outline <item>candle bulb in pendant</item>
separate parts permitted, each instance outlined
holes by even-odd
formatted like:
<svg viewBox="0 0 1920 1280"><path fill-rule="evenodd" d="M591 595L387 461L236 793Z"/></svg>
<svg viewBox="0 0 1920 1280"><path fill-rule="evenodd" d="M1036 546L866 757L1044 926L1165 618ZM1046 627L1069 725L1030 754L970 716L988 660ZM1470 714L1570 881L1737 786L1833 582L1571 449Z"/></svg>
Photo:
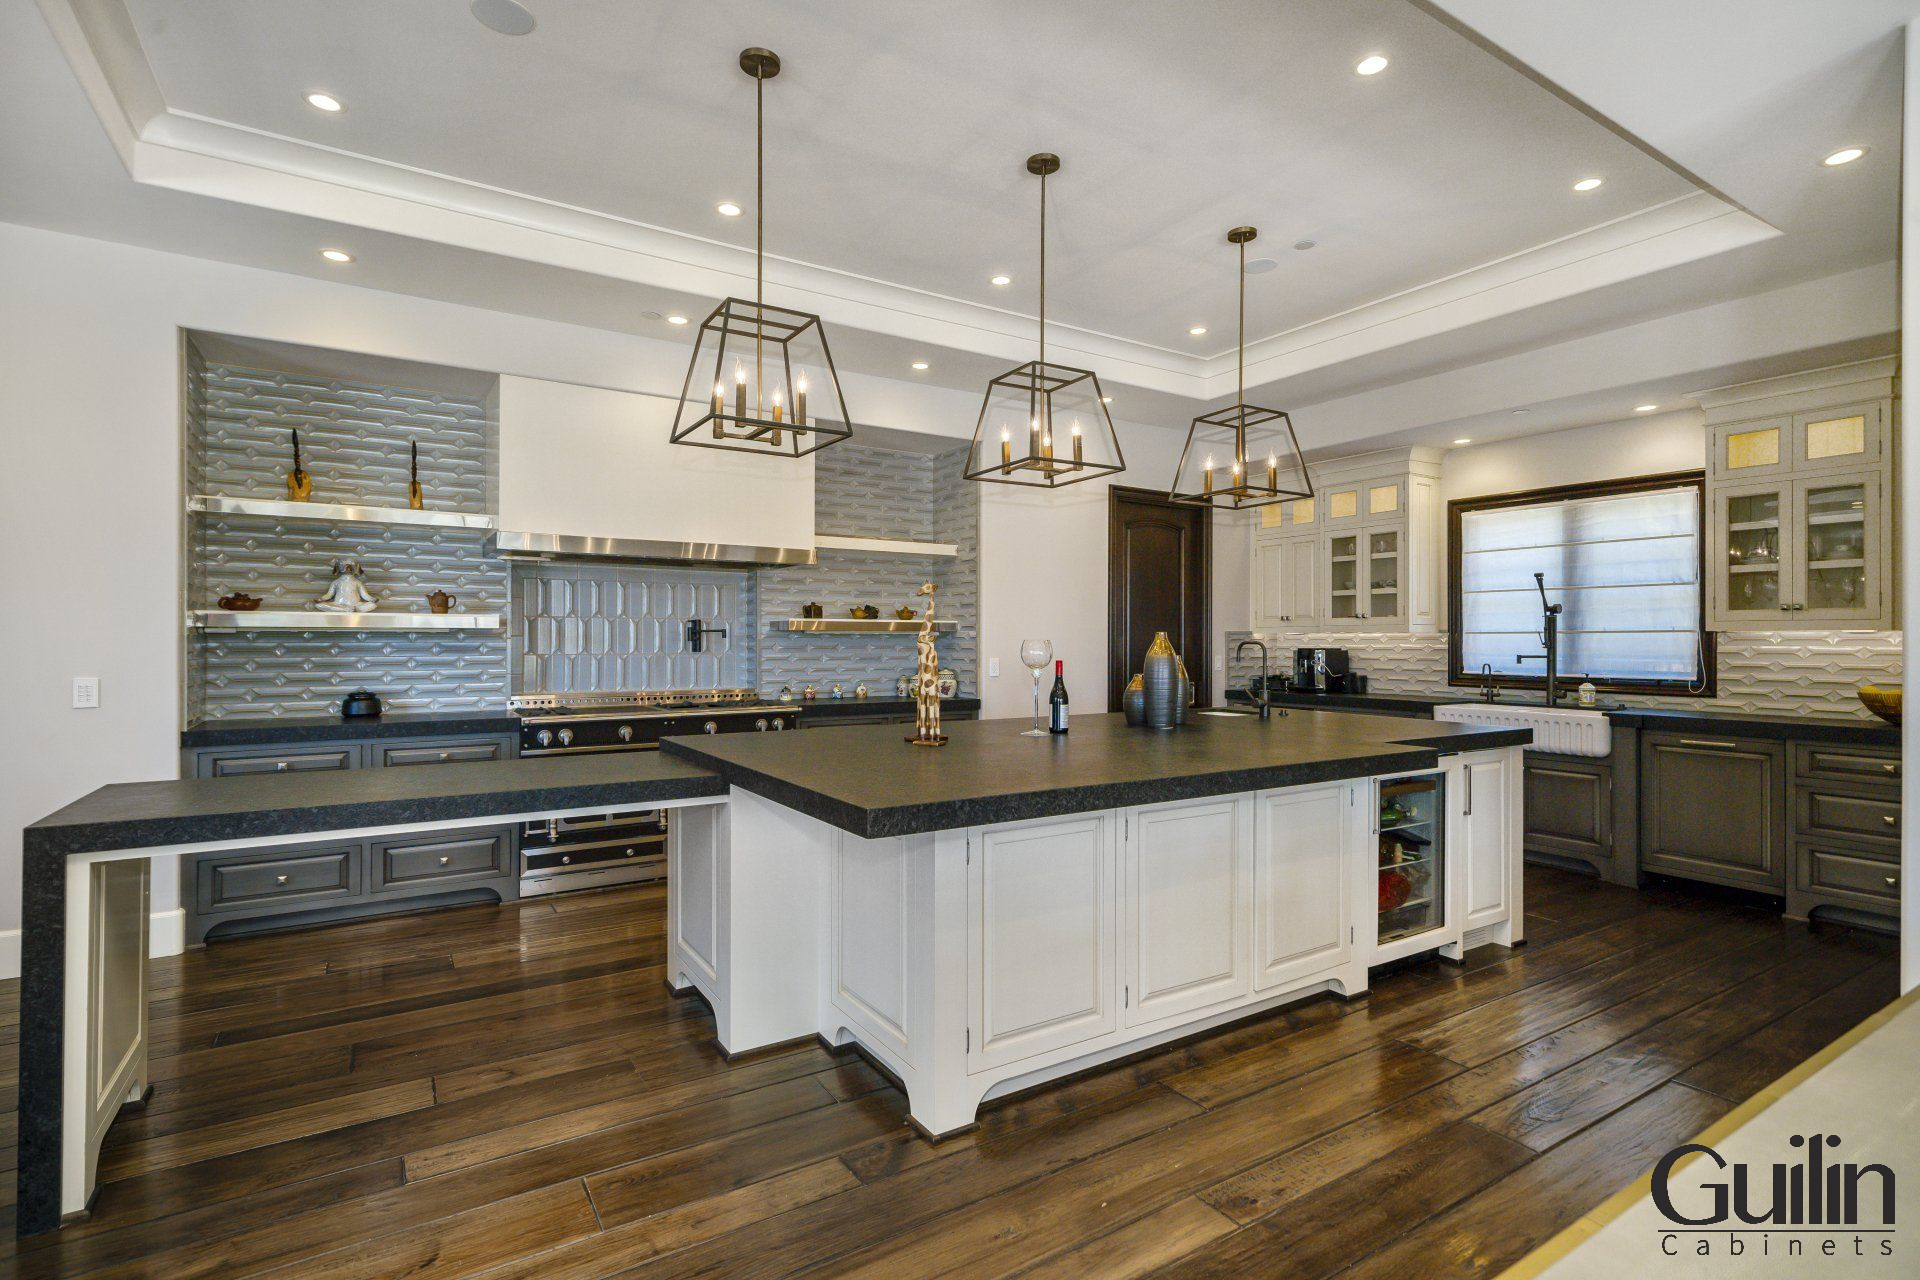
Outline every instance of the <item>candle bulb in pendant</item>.
<svg viewBox="0 0 1920 1280"><path fill-rule="evenodd" d="M1266 466L1266 488L1272 492L1277 492L1277 458L1273 455L1269 455Z"/></svg>
<svg viewBox="0 0 1920 1280"><path fill-rule="evenodd" d="M1213 473L1214 461L1210 454L1206 459L1203 471L1203 494L1210 495L1213 491Z"/></svg>
<svg viewBox="0 0 1920 1280"><path fill-rule="evenodd" d="M772 418L774 422L780 422L784 420L783 392L776 388L772 395Z"/></svg>
<svg viewBox="0 0 1920 1280"><path fill-rule="evenodd" d="M1053 457L1053 443L1050 431L1042 436L1042 453L1041 455L1044 460L1051 461Z"/></svg>
<svg viewBox="0 0 1920 1280"><path fill-rule="evenodd" d="M1036 459L1040 454L1040 427L1038 417L1030 419L1030 434L1027 458Z"/></svg>
<svg viewBox="0 0 1920 1280"><path fill-rule="evenodd" d="M716 381L713 392L713 405L712 409L713 415L717 418L723 415L725 410L724 385L721 381Z"/></svg>
<svg viewBox="0 0 1920 1280"><path fill-rule="evenodd" d="M747 375L743 365L736 364L736 379L735 416L743 420L747 418L746 400L747 390Z"/></svg>
<svg viewBox="0 0 1920 1280"><path fill-rule="evenodd" d="M1238 492L1241 488L1241 463L1237 460L1232 464L1230 492Z"/></svg>
<svg viewBox="0 0 1920 1280"><path fill-rule="evenodd" d="M1011 469L1011 456L1010 431L1003 426L1001 433L1000 450L1001 468L1002 474L1010 474Z"/></svg>
<svg viewBox="0 0 1920 1280"><path fill-rule="evenodd" d="M793 422L796 430L805 426L807 422L807 382L804 375L796 379Z"/></svg>
<svg viewBox="0 0 1920 1280"><path fill-rule="evenodd" d="M1083 443L1081 427L1076 421L1072 426L1071 431L1072 453L1075 469L1079 469L1083 461Z"/></svg>

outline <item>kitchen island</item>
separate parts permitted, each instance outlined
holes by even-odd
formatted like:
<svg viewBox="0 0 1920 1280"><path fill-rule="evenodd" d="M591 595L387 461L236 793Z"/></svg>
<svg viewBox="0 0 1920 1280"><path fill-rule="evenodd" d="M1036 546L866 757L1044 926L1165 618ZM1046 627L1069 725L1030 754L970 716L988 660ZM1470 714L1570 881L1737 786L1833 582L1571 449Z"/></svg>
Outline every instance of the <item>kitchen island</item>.
<svg viewBox="0 0 1920 1280"><path fill-rule="evenodd" d="M807 1037L860 1046L905 1084L913 1122L936 1137L970 1127L981 1102L1326 990L1350 997L1366 989L1369 966L1431 950L1457 959L1469 945L1521 942L1520 755L1530 733L1324 712L1297 712L1272 718L1200 712L1186 728L1160 733L1127 727L1118 715L1079 717L1068 736L1022 737L1018 720L957 723L943 749L911 748L895 726L839 730L829 753L804 736L669 739L664 750L716 772L730 787L727 806L694 810L675 823L669 838L669 981L710 1000L722 1049L737 1054Z"/></svg>

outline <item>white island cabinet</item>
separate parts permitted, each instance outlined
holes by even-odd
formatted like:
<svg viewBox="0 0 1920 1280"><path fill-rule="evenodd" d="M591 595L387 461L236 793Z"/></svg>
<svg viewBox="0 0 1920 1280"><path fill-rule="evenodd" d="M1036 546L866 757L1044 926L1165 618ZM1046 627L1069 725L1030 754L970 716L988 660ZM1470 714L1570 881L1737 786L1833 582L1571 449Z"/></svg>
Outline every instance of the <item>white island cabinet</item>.
<svg viewBox="0 0 1920 1280"><path fill-rule="evenodd" d="M735 1053L817 1036L834 1046L856 1042L905 1084L913 1122L935 1136L970 1126L981 1101L1326 990L1347 998L1364 991L1375 960L1379 777L1360 778L867 839L734 784L727 804L676 822L670 837L670 984L700 990L713 1005L722 1048ZM1445 757L1430 777L1447 777L1445 911L1436 930L1411 941L1458 958L1465 944L1518 941L1519 747Z"/></svg>

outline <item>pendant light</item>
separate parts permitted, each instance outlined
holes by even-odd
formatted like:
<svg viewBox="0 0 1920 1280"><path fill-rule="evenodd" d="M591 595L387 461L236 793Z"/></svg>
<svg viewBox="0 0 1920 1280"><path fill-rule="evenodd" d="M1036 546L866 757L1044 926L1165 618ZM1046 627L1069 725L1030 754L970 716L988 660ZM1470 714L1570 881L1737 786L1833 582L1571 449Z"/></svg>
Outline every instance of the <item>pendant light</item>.
<svg viewBox="0 0 1920 1280"><path fill-rule="evenodd" d="M755 290L752 300L728 297L701 323L671 435L673 443L789 457L802 456L851 436L850 421L820 316L764 303L764 84L780 73L781 61L771 50L751 47L740 52L739 67L755 80L756 108Z"/></svg>
<svg viewBox="0 0 1920 1280"><path fill-rule="evenodd" d="M1239 248L1239 333L1237 393L1235 404L1194 418L1168 496L1175 501L1233 509L1263 506L1288 500L1314 497L1312 487L1289 414L1245 403L1245 341L1246 245L1257 237L1257 229L1244 225L1228 231L1227 240Z"/></svg>
<svg viewBox="0 0 1920 1280"><path fill-rule="evenodd" d="M1125 470L1125 464L1097 377L1092 371L1047 362L1045 344L1046 179L1060 169L1060 159L1051 153L1029 156L1026 170L1040 178L1039 357L990 381L973 436L965 477L971 480L1053 488Z"/></svg>

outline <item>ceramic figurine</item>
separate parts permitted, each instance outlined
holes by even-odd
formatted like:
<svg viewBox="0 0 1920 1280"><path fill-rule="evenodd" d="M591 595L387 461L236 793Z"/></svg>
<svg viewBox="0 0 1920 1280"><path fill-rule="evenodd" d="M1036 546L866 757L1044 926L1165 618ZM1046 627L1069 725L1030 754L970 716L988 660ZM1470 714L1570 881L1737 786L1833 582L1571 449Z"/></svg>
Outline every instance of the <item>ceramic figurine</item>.
<svg viewBox="0 0 1920 1280"><path fill-rule="evenodd" d="M816 687L812 684L807 684L803 689L801 695L803 700L809 702L816 700L818 695Z"/></svg>
<svg viewBox="0 0 1920 1280"><path fill-rule="evenodd" d="M869 694L869 686L863 681L856 684L853 693L853 697L857 700L863 700L867 698Z"/></svg>
<svg viewBox="0 0 1920 1280"><path fill-rule="evenodd" d="M949 740L940 730L940 680L941 674L935 640L935 584L929 581L923 584L918 594L927 597L927 606L917 638L917 663L912 692L916 702L916 735L906 740L912 745L935 747L943 745Z"/></svg>
<svg viewBox="0 0 1920 1280"><path fill-rule="evenodd" d="M292 467L285 477L285 482L289 500L296 501L306 501L310 499L312 488L312 478L303 466L299 439L297 429L292 431L292 448L293 454Z"/></svg>
<svg viewBox="0 0 1920 1280"><path fill-rule="evenodd" d="M829 698L836 700L844 699L845 693L843 685L839 683L835 683L830 687Z"/></svg>
<svg viewBox="0 0 1920 1280"><path fill-rule="evenodd" d="M323 596L308 606L313 611L343 613L361 613L375 611L378 602L362 582L360 566L356 562L343 560L334 563L332 570L335 576Z"/></svg>
<svg viewBox="0 0 1920 1280"><path fill-rule="evenodd" d="M794 693L790 686L782 686L777 695L777 700L783 704L790 704L794 699Z"/></svg>
<svg viewBox="0 0 1920 1280"><path fill-rule="evenodd" d="M913 678L911 674L899 676L896 682L896 692L897 696L904 699L912 696Z"/></svg>

